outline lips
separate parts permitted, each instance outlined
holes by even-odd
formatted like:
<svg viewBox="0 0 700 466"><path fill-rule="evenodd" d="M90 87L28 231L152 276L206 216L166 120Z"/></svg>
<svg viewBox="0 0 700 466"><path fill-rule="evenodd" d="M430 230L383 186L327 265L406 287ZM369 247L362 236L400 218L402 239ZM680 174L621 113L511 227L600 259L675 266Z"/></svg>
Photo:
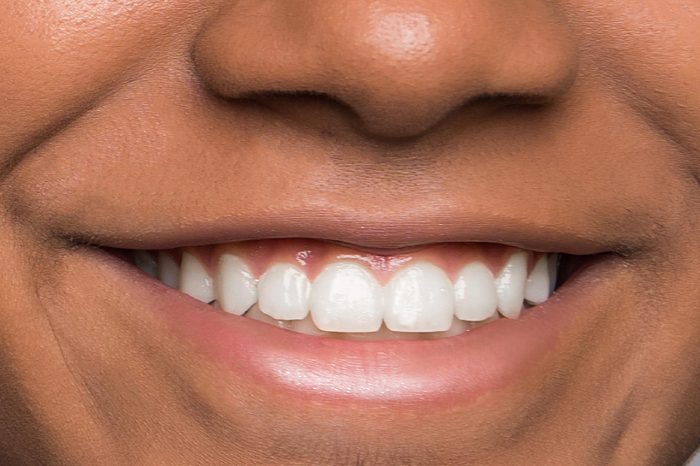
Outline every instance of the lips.
<svg viewBox="0 0 700 466"><path fill-rule="evenodd" d="M466 402L514 382L555 352L560 335L570 326L577 311L586 308L605 285L598 279L613 269L603 257L595 258L579 268L552 298L540 305L526 310L518 320L502 319L470 329L459 335L444 338L370 341L347 340L300 334L263 322L221 312L212 312L208 305L143 275L132 266L109 255L101 255L98 265L109 269L108 273L116 278L116 285L128 288L141 307L152 312L156 318L165 322L184 344L219 366L223 378L242 378L265 391L331 403L356 402L405 403L426 402L439 403Z"/></svg>
<svg viewBox="0 0 700 466"><path fill-rule="evenodd" d="M489 318L444 331L401 333L384 328L375 334L358 333L352 338L338 338L337 334L309 329L309 324L294 328L261 312L257 304L244 316L214 308L203 299L195 299L163 282L140 273L136 267L107 253L101 263L130 290L140 307L153 313L155 318L164 322L184 345L220 368L222 383L231 378L280 396L337 404L361 402L386 404L429 403L438 406L471 402L486 393L493 393L516 382L556 353L560 337L571 326L577 312L587 307L604 285L595 279L611 270L607 255L581 256L564 264L565 281L552 297L527 304L517 319ZM161 259L161 279L182 281L181 261L185 258L212 281L212 296L216 299L215 276L222 261L238 258L233 265L257 281L290 254L297 269L308 274L309 283L315 283L337 263L327 258L348 257L348 246L309 240L266 240L156 252ZM394 256L378 256L358 247L355 257L381 259L376 263L359 260L367 274L374 275L377 285L389 289L400 274L425 261L401 261L406 257L431 258L457 284L467 265L482 264L489 270L497 287L505 269L523 267L524 278L545 267L550 270L553 254L527 252L509 246L461 243L418 247L401 250ZM142 267L146 258L156 265L153 257L140 253ZM547 275L548 293L554 281ZM526 266L514 264L522 257ZM311 263L307 271L302 266Z"/></svg>

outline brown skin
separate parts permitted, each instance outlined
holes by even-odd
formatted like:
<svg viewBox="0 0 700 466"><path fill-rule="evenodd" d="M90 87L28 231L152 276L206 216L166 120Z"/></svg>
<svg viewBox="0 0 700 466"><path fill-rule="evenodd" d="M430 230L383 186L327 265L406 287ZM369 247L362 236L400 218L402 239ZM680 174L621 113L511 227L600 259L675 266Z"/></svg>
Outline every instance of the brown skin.
<svg viewBox="0 0 700 466"><path fill-rule="evenodd" d="M554 464L680 464L690 455L700 439L700 188L700 3L690 0L569 1L395 0L92 1L1 0L0 37L0 177L0 290L0 464ZM518 236L573 235L619 257L594 305L577 310L578 319L546 361L511 386L471 403L434 411L415 404L398 411L390 403L348 408L284 398L259 386L225 386L216 367L143 310L113 277L96 272L97 256L74 242L148 248L220 242L267 236L280 225L292 236L321 237L375 246L399 246L418 241L473 240L518 242ZM445 228L475 218L468 238L445 237ZM307 218L339 218L337 228L313 229ZM419 240L405 233L417 224L429 233ZM367 229L342 232L358 221Z"/></svg>

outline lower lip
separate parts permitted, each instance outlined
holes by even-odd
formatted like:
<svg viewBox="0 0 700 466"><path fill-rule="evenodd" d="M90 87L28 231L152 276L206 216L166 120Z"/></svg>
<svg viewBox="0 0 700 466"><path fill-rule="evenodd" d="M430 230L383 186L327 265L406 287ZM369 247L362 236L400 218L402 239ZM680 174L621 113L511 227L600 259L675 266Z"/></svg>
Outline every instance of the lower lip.
<svg viewBox="0 0 700 466"><path fill-rule="evenodd" d="M588 285L602 261L581 270L551 299L542 305L529 310L517 320L500 319L457 336L442 339L369 341L345 340L299 334L247 318L224 314L179 292L139 274L139 280L134 280L135 269L116 259L109 262L131 276L129 283L143 308L152 310L169 324L174 332L211 360L221 366L222 378L228 376L237 381L248 380L250 384L281 395L327 403L361 402L366 403L430 403L433 407L441 403L462 403L510 385L533 370L554 352L564 330L571 326L576 310L587 307Z"/></svg>

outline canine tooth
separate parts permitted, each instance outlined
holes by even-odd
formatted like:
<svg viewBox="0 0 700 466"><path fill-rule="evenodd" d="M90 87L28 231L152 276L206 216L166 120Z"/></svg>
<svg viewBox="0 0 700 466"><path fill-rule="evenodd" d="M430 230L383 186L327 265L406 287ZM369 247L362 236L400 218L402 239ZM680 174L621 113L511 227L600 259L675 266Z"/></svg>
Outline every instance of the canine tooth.
<svg viewBox="0 0 700 466"><path fill-rule="evenodd" d="M455 314L458 319L468 321L481 321L486 320L495 315L497 311L498 299L495 282L493 275L487 266L479 262L474 262L465 266L459 273L456 281L454 285L455 293Z"/></svg>
<svg viewBox="0 0 700 466"><path fill-rule="evenodd" d="M160 281L173 288L177 288L180 271L180 267L170 254L160 251L158 254L158 277Z"/></svg>
<svg viewBox="0 0 700 466"><path fill-rule="evenodd" d="M134 261L136 266L141 270L148 275L152 277L157 277L158 264L155 256L152 252L148 251L140 250L135 250L134 253Z"/></svg>
<svg viewBox="0 0 700 466"><path fill-rule="evenodd" d="M503 316L509 318L514 319L518 318L522 310L527 273L527 265L528 253L524 251L518 251L511 256L506 264L503 268L496 280L496 286L498 298L498 309Z"/></svg>
<svg viewBox="0 0 700 466"><path fill-rule="evenodd" d="M216 282L217 300L222 310L235 315L242 315L256 303L258 298L256 279L255 279L246 263L240 257L229 254L225 254L220 257L218 267L218 274Z"/></svg>
<svg viewBox="0 0 700 466"><path fill-rule="evenodd" d="M530 304L540 304L546 301L549 296L550 283L550 279L548 259L548 255L544 255L538 259L526 282L524 297Z"/></svg>
<svg viewBox="0 0 700 466"><path fill-rule="evenodd" d="M427 262L421 262L398 272L389 283L385 290L385 295L387 306L385 310L384 322L390 330L398 332L435 332L448 330L451 326L454 314L454 288L443 270Z"/></svg>
<svg viewBox="0 0 700 466"><path fill-rule="evenodd" d="M371 274L360 265L348 262L337 262L327 266L316 279L312 287L310 302L310 311L313 322L321 330L331 332L355 333L360 332L375 332L380 329L383 317L382 294L382 289Z"/></svg>
<svg viewBox="0 0 700 466"><path fill-rule="evenodd" d="M189 253L185 252L182 256L182 261L179 279L179 287L181 291L202 302L209 303L215 299L213 279L208 273L202 263L196 257Z"/></svg>
<svg viewBox="0 0 700 466"><path fill-rule="evenodd" d="M305 273L293 265L289 264L276 264L269 268L261 278L258 284L258 304L262 312L276 319L283 320L302 320L308 315L308 308L310 288L310 283Z"/></svg>

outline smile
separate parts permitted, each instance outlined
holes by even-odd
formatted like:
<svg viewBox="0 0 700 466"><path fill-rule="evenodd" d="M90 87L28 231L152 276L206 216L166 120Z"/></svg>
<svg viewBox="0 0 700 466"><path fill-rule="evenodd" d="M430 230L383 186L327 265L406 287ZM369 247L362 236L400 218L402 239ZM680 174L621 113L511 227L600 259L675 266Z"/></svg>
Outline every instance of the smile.
<svg viewBox="0 0 700 466"><path fill-rule="evenodd" d="M606 254L578 255L543 252L492 243L439 243L394 249L378 249L310 239L263 239L213 245L159 250L124 250L116 254L102 254L97 262L111 269L107 271L142 309L147 309L206 360L220 366L222 382L234 384L244 380L267 391L331 403L358 402L445 403L466 402L483 394L507 386L545 361L577 313L611 291L599 278L616 270L615 259Z"/></svg>
<svg viewBox="0 0 700 466"><path fill-rule="evenodd" d="M538 253L495 244L461 243L431 245L391 254L368 251L315 240L261 240L223 245L153 252L137 251L132 252L133 261L142 271L202 302L212 304L212 310L258 320L300 333L350 338L431 338L452 336L502 317L516 320L525 309L544 303L555 289L559 254Z"/></svg>

